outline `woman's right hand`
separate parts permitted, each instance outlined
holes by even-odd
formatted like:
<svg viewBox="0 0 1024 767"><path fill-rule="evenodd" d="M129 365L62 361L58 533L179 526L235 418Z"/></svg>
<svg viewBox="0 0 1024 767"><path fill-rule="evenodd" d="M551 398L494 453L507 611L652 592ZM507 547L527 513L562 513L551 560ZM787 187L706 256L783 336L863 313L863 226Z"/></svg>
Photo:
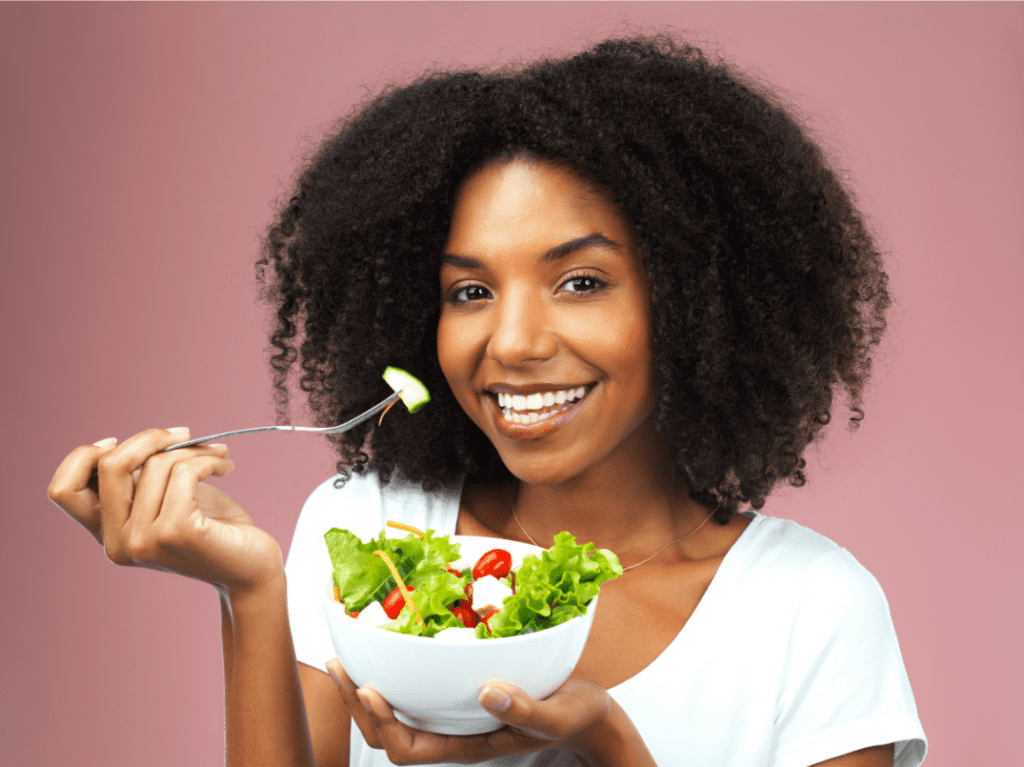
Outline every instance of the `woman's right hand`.
<svg viewBox="0 0 1024 767"><path fill-rule="evenodd" d="M249 516L225 493L201 481L212 475L225 476L233 467L226 445L203 445L160 453L164 448L190 438L187 429L150 429L136 435L117 447L113 438L74 449L60 464L47 490L51 500L103 544L107 557L116 564L169 571L211 583L228 597L252 591L283 575L281 550L272 536L255 526Z"/></svg>

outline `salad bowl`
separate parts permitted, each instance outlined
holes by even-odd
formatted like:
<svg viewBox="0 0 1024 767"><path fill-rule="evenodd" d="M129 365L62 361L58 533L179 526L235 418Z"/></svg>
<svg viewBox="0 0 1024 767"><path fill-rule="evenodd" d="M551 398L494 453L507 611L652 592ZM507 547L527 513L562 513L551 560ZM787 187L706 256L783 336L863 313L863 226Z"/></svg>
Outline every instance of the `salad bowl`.
<svg viewBox="0 0 1024 767"><path fill-rule="evenodd" d="M589 603L586 614L534 633L491 639L474 639L470 632L444 632L432 638L395 633L352 618L334 598L332 579L325 581L324 603L334 648L347 674L357 686L371 686L394 707L396 718L412 727L441 734L470 735L494 731L505 725L487 712L478 702L479 691L490 681L504 681L517 686L536 699L544 699L564 683L578 662L587 639L599 597ZM542 553L543 548L515 541L486 537L452 535L450 540L461 545L457 569L471 566L483 553L498 547L511 553L513 570L518 569L525 555ZM446 638L453 633L461 635L453 639Z"/></svg>

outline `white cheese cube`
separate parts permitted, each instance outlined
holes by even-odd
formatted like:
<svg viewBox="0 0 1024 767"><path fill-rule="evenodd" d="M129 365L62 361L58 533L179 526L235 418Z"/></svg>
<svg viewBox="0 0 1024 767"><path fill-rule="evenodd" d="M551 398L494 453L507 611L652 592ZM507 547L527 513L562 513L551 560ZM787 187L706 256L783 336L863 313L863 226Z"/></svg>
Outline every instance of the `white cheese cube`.
<svg viewBox="0 0 1024 767"><path fill-rule="evenodd" d="M513 591L493 576L488 575L473 582L473 609L478 615L482 616L492 609L500 609L505 598L512 595Z"/></svg>
<svg viewBox="0 0 1024 767"><path fill-rule="evenodd" d="M377 627L393 621L388 617L383 607L380 602L374 601L361 611L356 619L372 626Z"/></svg>

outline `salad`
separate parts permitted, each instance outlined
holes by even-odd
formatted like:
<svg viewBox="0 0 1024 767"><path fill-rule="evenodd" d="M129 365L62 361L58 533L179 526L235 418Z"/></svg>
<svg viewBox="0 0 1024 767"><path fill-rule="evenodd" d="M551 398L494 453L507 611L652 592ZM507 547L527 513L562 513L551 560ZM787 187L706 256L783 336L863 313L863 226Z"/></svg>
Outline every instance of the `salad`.
<svg viewBox="0 0 1024 767"><path fill-rule="evenodd" d="M446 629L474 629L476 638L485 639L519 635L550 628L586 613L587 606L599 592L602 583L623 573L616 554L590 543L579 545L568 531L557 534L554 545L539 555L526 555L517 571L511 569L512 555L499 547L483 554L473 567L457 570L451 565L460 559L460 545L433 530L421 531L401 523L387 522L388 526L409 532L404 538L388 538L386 529L366 543L349 530L333 528L324 535L333 565L334 597L354 619L363 620L392 632L431 637Z"/></svg>

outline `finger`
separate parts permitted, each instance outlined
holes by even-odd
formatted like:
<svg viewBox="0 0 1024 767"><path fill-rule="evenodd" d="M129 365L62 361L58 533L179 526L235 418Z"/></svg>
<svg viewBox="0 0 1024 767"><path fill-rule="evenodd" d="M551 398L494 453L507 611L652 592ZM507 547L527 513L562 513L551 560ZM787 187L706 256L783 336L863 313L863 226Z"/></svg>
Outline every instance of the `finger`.
<svg viewBox="0 0 1024 767"><path fill-rule="evenodd" d="M545 700L535 700L517 687L503 682L497 682L486 685L482 690L479 699L482 706L495 717L531 737L555 741L562 740L578 733L600 720L609 711L610 697L605 689L588 680L574 678L569 680Z"/></svg>
<svg viewBox="0 0 1024 767"><path fill-rule="evenodd" d="M371 748L382 749L383 745L370 713L358 695L356 686L348 676L339 660L335 658L327 662L328 671L338 688L340 694L354 721L359 728L364 739Z"/></svg>
<svg viewBox="0 0 1024 767"><path fill-rule="evenodd" d="M391 707L377 691L369 687L363 687L356 691L357 699L361 707L368 712L367 716L381 744L378 748L383 748L392 762L400 764L421 764L439 760L434 758L436 750L427 747L430 734L415 730L397 720ZM417 735L422 736L417 744Z"/></svg>
<svg viewBox="0 0 1024 767"><path fill-rule="evenodd" d="M195 501L198 485L211 476L225 476L234 466L234 462L223 456L227 449L221 449L213 452L194 456L176 463L171 467L170 474L160 513L169 517L191 512L196 505Z"/></svg>
<svg viewBox="0 0 1024 767"><path fill-rule="evenodd" d="M132 508L134 489L133 472L141 467L149 457L160 450L188 437L188 430L185 426L170 430L152 429L140 433L132 437L100 458L97 465L101 516L101 533L108 559L119 564L131 564L131 558L127 553L123 533Z"/></svg>
<svg viewBox="0 0 1024 767"><path fill-rule="evenodd" d="M77 448L64 459L57 469L47 490L48 496L58 507L86 529L101 543L99 500L96 487L90 485L90 480L100 457L114 448L117 438L111 437L93 444Z"/></svg>
<svg viewBox="0 0 1024 767"><path fill-rule="evenodd" d="M140 469L132 474L136 481L129 523L134 532L146 530L155 520L166 502L166 497L174 465L202 456L209 455L222 459L228 454L227 445L217 444L215 445L203 445L166 452L159 452L149 457Z"/></svg>
<svg viewBox="0 0 1024 767"><path fill-rule="evenodd" d="M392 708L377 691L368 686L356 690L357 697L369 711L369 717L390 760L396 764L477 763L493 757L508 756L536 750L536 741L524 737L507 728L481 735L461 736L438 734L415 729L398 720Z"/></svg>
<svg viewBox="0 0 1024 767"><path fill-rule="evenodd" d="M368 743L385 751L393 764L426 764L447 763L474 764L490 759L524 754L538 751L550 746L551 738L537 739L510 727L503 727L495 731L477 735L462 736L438 734L415 729L399 721L387 701L375 689L368 687L356 688L346 676L340 688L344 685L347 704L355 717L358 712L367 711L368 724L355 719ZM368 736L371 732L376 738L372 742Z"/></svg>
<svg viewBox="0 0 1024 767"><path fill-rule="evenodd" d="M167 482L167 491L158 515L152 526L151 536L145 536L141 539L152 548L155 542L163 552L188 556L213 557L210 563L217 561L226 566L232 561L240 561L248 556L248 552L238 547L244 543L221 525L211 521L200 507L196 497L200 482L212 475L223 476L234 468L234 462L216 455L204 455L174 464Z"/></svg>

